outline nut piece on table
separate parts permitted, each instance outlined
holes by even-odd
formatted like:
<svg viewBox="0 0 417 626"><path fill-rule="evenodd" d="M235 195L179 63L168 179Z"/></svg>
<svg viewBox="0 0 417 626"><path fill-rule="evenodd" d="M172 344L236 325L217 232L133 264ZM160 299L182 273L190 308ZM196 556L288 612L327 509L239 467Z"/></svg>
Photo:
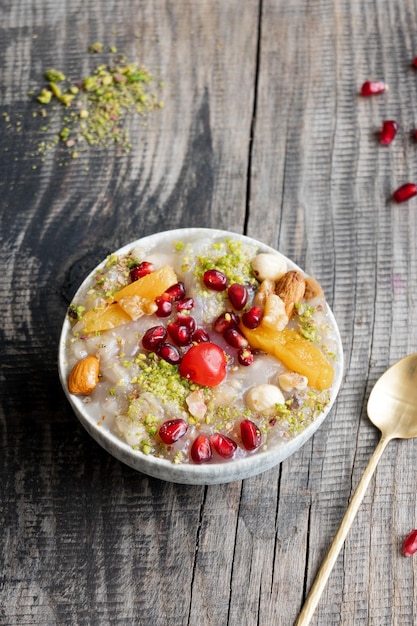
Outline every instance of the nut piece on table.
<svg viewBox="0 0 417 626"><path fill-rule="evenodd" d="M97 357L90 355L78 361L74 366L69 376L68 383L68 388L71 393L77 395L88 395L93 392L99 380L98 373L99 375L99 361Z"/></svg>
<svg viewBox="0 0 417 626"><path fill-rule="evenodd" d="M262 324L274 330L281 331L287 326L289 319L285 309L285 305L282 299L277 294L270 294L265 301L264 310L264 314L262 320Z"/></svg>
<svg viewBox="0 0 417 626"><path fill-rule="evenodd" d="M260 253L254 257L251 264L254 273L257 279L261 282L266 279L276 281L287 271L287 263L285 257L278 253L277 254L267 253Z"/></svg>
<svg viewBox="0 0 417 626"><path fill-rule="evenodd" d="M301 302L304 296L306 286L304 277L302 273L296 270L291 270L284 274L277 283L276 286L275 293L281 298L284 303L287 316L290 319L293 313L295 304L297 304Z"/></svg>

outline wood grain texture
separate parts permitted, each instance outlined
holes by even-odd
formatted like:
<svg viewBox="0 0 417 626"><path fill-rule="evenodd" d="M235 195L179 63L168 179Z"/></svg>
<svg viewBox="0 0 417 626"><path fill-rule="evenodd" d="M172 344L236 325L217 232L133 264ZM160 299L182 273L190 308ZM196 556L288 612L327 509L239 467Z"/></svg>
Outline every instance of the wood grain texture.
<svg viewBox="0 0 417 626"><path fill-rule="evenodd" d="M0 5L0 113L1 142L0 147L0 297L1 301L0 508L0 625L271 626L292 625L379 436L366 418L366 400L375 381L389 364L417 348L417 204L394 205L389 199L394 188L417 177L416 144L411 132L417 125L417 74L410 64L416 53L417 8L412 0L244 0L177 0L75 0L71 2L8 0ZM219 227L253 236L281 250L322 282L337 319L346 353L343 389L327 422L303 448L277 468L246 481L205 488L166 484L131 471L100 449L79 426L61 392L56 369L57 341L66 306L82 278L111 250L141 235L183 226ZM393 442L384 455L318 607L313 624L331 626L409 626L417 621L416 561L401 556L401 542L417 521L415 466L417 442ZM131 154L93 150L77 159L67 160L57 147L42 161L30 156L41 135L27 90L40 87L44 70L56 65L74 80L90 71L96 62L86 52L93 41L104 41L143 63L163 84L164 109L128 123L133 145ZM379 147L377 133L383 119L396 119L402 128L392 147ZM364 99L357 95L362 81L383 78L391 87L383 97Z"/></svg>

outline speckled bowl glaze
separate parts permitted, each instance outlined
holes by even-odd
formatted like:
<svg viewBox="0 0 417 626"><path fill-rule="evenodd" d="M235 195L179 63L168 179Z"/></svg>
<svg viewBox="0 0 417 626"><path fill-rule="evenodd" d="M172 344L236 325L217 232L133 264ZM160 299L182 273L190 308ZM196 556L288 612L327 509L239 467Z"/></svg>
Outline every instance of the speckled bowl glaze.
<svg viewBox="0 0 417 626"><path fill-rule="evenodd" d="M334 382L330 392L330 402L322 414L295 438L265 451L259 451L246 457L226 462L197 465L188 463L176 465L169 461L151 456L134 449L115 434L109 425L104 423L100 425L89 415L88 406L82 398L69 394L67 383L69 372L66 356L66 343L70 334L71 328L68 318L64 320L59 346L58 364L60 380L65 393L76 415L89 434L108 452L123 463L138 471L155 478L170 482L197 485L219 484L244 479L261 473L277 465L301 448L305 443L319 428L331 410L340 388L343 372L343 351L339 332L333 314L329 309L329 316L335 328L338 353ZM232 237L257 246L260 252L276 252L272 248L251 238L223 230L190 228L173 230L159 233L131 242L114 253L125 254L136 244L163 247L191 235L195 237L206 237L212 235L218 237ZM105 262L104 260L88 276L74 296L75 302L79 292ZM288 268L302 270L294 263L287 258Z"/></svg>

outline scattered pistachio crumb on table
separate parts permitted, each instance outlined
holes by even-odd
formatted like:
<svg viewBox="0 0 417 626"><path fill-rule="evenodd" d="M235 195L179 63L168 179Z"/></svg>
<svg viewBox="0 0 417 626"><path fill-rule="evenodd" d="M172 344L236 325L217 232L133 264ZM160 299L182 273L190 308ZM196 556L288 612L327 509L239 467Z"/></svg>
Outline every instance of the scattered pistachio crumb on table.
<svg viewBox="0 0 417 626"><path fill-rule="evenodd" d="M136 62L128 61L124 55L117 55L117 47L111 46L106 50L104 44L95 41L89 48L89 53L102 56L111 54L111 59L96 66L88 76L72 81L60 69L50 68L44 74L47 84L31 92L32 99L41 106L36 115L42 117L42 128L38 129L44 133L49 130L48 121L56 134L52 137L39 141L36 150L32 155L42 155L59 145L63 146L71 157L76 158L83 151L93 148L108 149L116 144L125 154L131 150L132 143L125 125L127 118L133 115L141 115L163 107L157 93L152 89L153 77L147 69ZM56 131L58 114L60 116L58 133ZM160 81L156 87L162 87Z"/></svg>

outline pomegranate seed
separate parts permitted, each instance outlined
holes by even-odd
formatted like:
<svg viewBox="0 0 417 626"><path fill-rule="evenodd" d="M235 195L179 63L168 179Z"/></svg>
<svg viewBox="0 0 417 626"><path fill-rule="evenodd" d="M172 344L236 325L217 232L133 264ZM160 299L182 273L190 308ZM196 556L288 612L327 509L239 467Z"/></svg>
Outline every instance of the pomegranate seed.
<svg viewBox="0 0 417 626"><path fill-rule="evenodd" d="M191 333L193 333L196 327L196 323L195 318L189 315L185 314L178 314L177 317L177 322L181 325L186 327L190 332Z"/></svg>
<svg viewBox="0 0 417 626"><path fill-rule="evenodd" d="M396 135L398 130L398 125L396 121L390 120L385 120L382 125L382 129L380 135L380 143L383 145L389 145L394 139Z"/></svg>
<svg viewBox="0 0 417 626"><path fill-rule="evenodd" d="M395 191L393 194L393 199L398 203L406 202L407 201L417 194L417 185L413 183L406 183Z"/></svg>
<svg viewBox="0 0 417 626"><path fill-rule="evenodd" d="M142 339L142 344L145 349L155 351L165 340L167 336L167 330L162 326L156 326L147 330L144 335Z"/></svg>
<svg viewBox="0 0 417 626"><path fill-rule="evenodd" d="M191 343L191 334L190 330L186 326L182 325L177 321L175 321L168 324L167 329L169 334L171 338L177 346L183 346L187 345Z"/></svg>
<svg viewBox="0 0 417 626"><path fill-rule="evenodd" d="M204 463L209 461L212 457L212 451L210 441L206 435L202 434L196 438L191 447L190 453L192 460L196 463Z"/></svg>
<svg viewBox="0 0 417 626"><path fill-rule="evenodd" d="M253 450L257 449L260 445L262 440L262 436L260 431L258 427L255 423L250 420L243 420L240 424L240 430L242 442L243 446L248 450Z"/></svg>
<svg viewBox="0 0 417 626"><path fill-rule="evenodd" d="M404 556L412 556L417 550L417 529L413 529L406 538L403 544L403 552Z"/></svg>
<svg viewBox="0 0 417 626"><path fill-rule="evenodd" d="M243 285L236 283L234 283L228 287L228 297L234 309L239 310L243 309L247 302L248 297L248 293L247 288Z"/></svg>
<svg viewBox="0 0 417 626"><path fill-rule="evenodd" d="M179 364L181 357L179 352L177 348L169 343L164 343L159 346L157 350L157 354L163 359L169 363L173 365Z"/></svg>
<svg viewBox="0 0 417 626"><path fill-rule="evenodd" d="M231 346L235 348L245 348L249 345L248 341L244 336L239 330L238 328L229 328L224 331L223 336L226 342Z"/></svg>
<svg viewBox="0 0 417 626"><path fill-rule="evenodd" d="M237 327L239 323L239 319L237 315L232 311L227 311L221 314L215 321L213 325L213 329L217 332L221 334L226 330L233 327Z"/></svg>
<svg viewBox="0 0 417 626"><path fill-rule="evenodd" d="M159 430L159 435L163 442L167 444L172 444L174 443L183 436L184 436L188 429L188 425L184 420L179 418L179 419L168 420L162 424Z"/></svg>
<svg viewBox="0 0 417 626"><path fill-rule="evenodd" d="M211 269L206 271L203 276L203 281L206 287L212 290L220 292L226 290L228 281L227 277L220 271L215 269Z"/></svg>
<svg viewBox="0 0 417 626"><path fill-rule="evenodd" d="M239 363L244 366L248 366L252 364L254 360L254 356L250 349L246 347L247 348L242 348L238 351L238 355L237 355Z"/></svg>
<svg viewBox="0 0 417 626"><path fill-rule="evenodd" d="M168 317L171 315L172 311L172 304L170 300L166 298L165 293L161 296L156 298L155 302L158 308L157 309L155 313L158 317Z"/></svg>
<svg viewBox="0 0 417 626"><path fill-rule="evenodd" d="M415 57L413 61L413 66L416 67L417 67L417 57Z"/></svg>
<svg viewBox="0 0 417 626"><path fill-rule="evenodd" d="M226 436L219 433L214 433L209 440L217 453L224 458L230 458L234 455L237 445L232 439Z"/></svg>
<svg viewBox="0 0 417 626"><path fill-rule="evenodd" d="M178 312L191 310L194 308L195 304L194 300L191 298L187 298L185 299L181 299L177 304L177 310Z"/></svg>
<svg viewBox="0 0 417 626"><path fill-rule="evenodd" d="M207 342L211 341L208 333L204 328L198 327L195 331L192 336L192 341L198 343Z"/></svg>
<svg viewBox="0 0 417 626"><path fill-rule="evenodd" d="M258 327L262 319L263 314L261 308L254 306L243 314L241 319L244 326L250 329L254 329Z"/></svg>
<svg viewBox="0 0 417 626"><path fill-rule="evenodd" d="M144 276L153 272L154 270L154 266L151 262L142 261L139 265L132 268L129 274L131 281L134 282L140 278Z"/></svg>
<svg viewBox="0 0 417 626"><path fill-rule="evenodd" d="M388 90L388 86L384 82L380 81L368 81L364 82L361 88L361 95L366 97L380 94Z"/></svg>
<svg viewBox="0 0 417 626"><path fill-rule="evenodd" d="M186 293L184 283L180 282L179 282L169 287L165 292L165 293L168 297L168 298L171 302L171 303L180 301L184 298Z"/></svg>

